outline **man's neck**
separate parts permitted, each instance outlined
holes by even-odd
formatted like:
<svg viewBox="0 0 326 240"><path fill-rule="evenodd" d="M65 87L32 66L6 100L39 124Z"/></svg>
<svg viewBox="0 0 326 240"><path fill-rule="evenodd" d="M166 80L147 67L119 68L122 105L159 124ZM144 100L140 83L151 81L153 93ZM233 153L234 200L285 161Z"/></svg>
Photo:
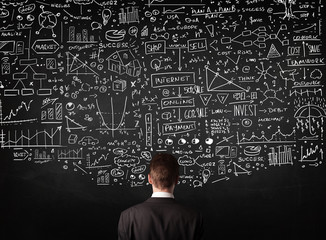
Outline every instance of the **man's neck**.
<svg viewBox="0 0 326 240"><path fill-rule="evenodd" d="M174 187L162 189L158 188L153 185L152 186L153 193L158 192L163 192L173 194L174 190Z"/></svg>

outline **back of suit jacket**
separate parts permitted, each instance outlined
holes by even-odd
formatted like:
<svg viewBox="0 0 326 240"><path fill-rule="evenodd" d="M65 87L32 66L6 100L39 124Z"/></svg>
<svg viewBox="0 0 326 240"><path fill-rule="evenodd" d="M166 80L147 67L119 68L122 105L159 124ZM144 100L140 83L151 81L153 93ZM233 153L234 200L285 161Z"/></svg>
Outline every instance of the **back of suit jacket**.
<svg viewBox="0 0 326 240"><path fill-rule="evenodd" d="M160 239L165 240L193 240L202 239L203 233L203 225L202 216L197 212L192 209L186 207L179 204L172 198L149 198L148 200L140 204L134 206L122 212L120 217L118 229L119 235L119 240L125 240L129 239L138 240L151 240L149 239L158 240Z"/></svg>

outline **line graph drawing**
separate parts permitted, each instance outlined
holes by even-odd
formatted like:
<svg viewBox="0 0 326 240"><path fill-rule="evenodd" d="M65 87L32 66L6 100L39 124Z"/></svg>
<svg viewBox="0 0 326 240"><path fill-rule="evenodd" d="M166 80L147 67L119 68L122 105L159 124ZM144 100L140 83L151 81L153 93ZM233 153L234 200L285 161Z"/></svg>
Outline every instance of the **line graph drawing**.
<svg viewBox="0 0 326 240"><path fill-rule="evenodd" d="M79 160L84 159L83 154L83 148L78 148L80 149L62 149L58 150L58 160Z"/></svg>
<svg viewBox="0 0 326 240"><path fill-rule="evenodd" d="M321 164L324 158L324 152L323 148L319 147L319 145L314 146L316 147L309 147L305 149L302 145L300 148L300 158L298 161L301 163L308 163L312 165L313 166L318 166L319 164L317 162L319 159Z"/></svg>
<svg viewBox="0 0 326 240"><path fill-rule="evenodd" d="M34 101L32 100L31 100L27 103L23 101L21 103L15 110L11 109L9 114L2 119L5 120L3 121L10 120L14 117L17 116L17 115L21 109L25 109L26 113L27 112L30 110L31 104ZM0 105L2 111L1 101L0 99Z"/></svg>
<svg viewBox="0 0 326 240"><path fill-rule="evenodd" d="M180 11L180 10L184 10L186 8L183 6L181 7L180 7L173 9L169 9L171 8L167 9L166 7L163 7L163 9L162 13L165 14L182 14L186 13L184 11Z"/></svg>
<svg viewBox="0 0 326 240"><path fill-rule="evenodd" d="M21 103L15 110L11 109L10 113L6 116L4 116L3 112L2 101L0 98L0 125L2 126L6 124L19 124L29 122L33 122L37 121L37 118L26 119L14 120L10 120L13 118L17 116L20 111L25 109L26 112L28 112L31 107L31 102L32 104L33 100L31 100L27 103L23 101Z"/></svg>
<svg viewBox="0 0 326 240"><path fill-rule="evenodd" d="M315 23L307 27L298 29L293 31L296 33L305 32L310 29L316 28L317 24Z"/></svg>
<svg viewBox="0 0 326 240"><path fill-rule="evenodd" d="M237 144L239 145L248 144L252 144L254 143L259 144L264 143L262 144L277 143L295 143L295 138L294 140L295 132L295 128L291 133L287 134L284 134L280 129L280 127L278 127L278 130L274 133L272 134L270 138L267 138L264 131L261 132L261 136L256 136L256 135L253 131L252 134L249 138L246 138L244 133L243 132L241 140L239 137L239 133L237 131Z"/></svg>
<svg viewBox="0 0 326 240"><path fill-rule="evenodd" d="M109 153L105 154L101 154L101 156L100 157L95 159L91 162L90 157L87 158L87 167L86 167L87 169L102 168L106 168L112 166L108 164L104 164L103 166L103 161L107 162L109 155Z"/></svg>
<svg viewBox="0 0 326 240"><path fill-rule="evenodd" d="M113 98L111 96L110 100L110 104L111 112L109 113L111 116L111 123L107 123L104 116L106 113L101 110L98 100L96 99L97 114L99 115L101 123L100 125L101 127L96 129L96 130L103 131L111 131L113 137L115 131L126 130L134 130L134 128L126 128L121 126L125 125L125 120L126 110L128 98L126 97L125 97L123 109L121 115L120 120L116 125L115 120L115 115L117 114L115 111L115 107L113 102Z"/></svg>
<svg viewBox="0 0 326 240"><path fill-rule="evenodd" d="M6 135L3 129L1 130L0 137L1 148L11 148L34 147L42 147L47 148L62 147L61 141L62 141L61 131L62 127L60 126L55 129L51 128L50 130L44 130L40 131L35 129L35 133L31 133L30 129L24 130L14 130L12 131L8 130ZM7 141L4 141L5 137L7 137Z"/></svg>

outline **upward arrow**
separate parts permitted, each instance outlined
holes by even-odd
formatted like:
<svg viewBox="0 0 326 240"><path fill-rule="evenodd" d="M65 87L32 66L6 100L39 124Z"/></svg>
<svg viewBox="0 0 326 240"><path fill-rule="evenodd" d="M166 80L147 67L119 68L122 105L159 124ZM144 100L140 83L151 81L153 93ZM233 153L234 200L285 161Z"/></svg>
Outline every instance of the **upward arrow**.
<svg viewBox="0 0 326 240"><path fill-rule="evenodd" d="M181 61L181 48L179 48L179 65L178 70L181 71L182 70Z"/></svg>

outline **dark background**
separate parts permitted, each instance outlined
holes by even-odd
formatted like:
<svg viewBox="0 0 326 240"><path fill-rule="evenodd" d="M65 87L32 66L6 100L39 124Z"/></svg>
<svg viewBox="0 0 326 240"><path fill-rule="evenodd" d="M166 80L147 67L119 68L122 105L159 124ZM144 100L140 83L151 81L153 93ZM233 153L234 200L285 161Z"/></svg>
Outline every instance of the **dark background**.
<svg viewBox="0 0 326 240"><path fill-rule="evenodd" d="M234 178L222 183L206 185L199 189L188 188L181 185L176 187L175 196L178 201L201 211L204 217L206 239L322 239L325 234L323 230L326 219L326 197L325 188L326 184L324 168L312 169L298 169L291 167L269 169L269 174L256 174L250 177L242 178ZM143 201L151 195L151 190L150 186L132 189L119 187L112 187L104 189L100 186L96 187L82 176L58 171L55 166L48 165L42 166L32 164L26 168L20 167L14 162L2 158L4 164L1 173L1 239L94 239L98 238L111 239L117 239L117 226L120 212L130 206Z"/></svg>

